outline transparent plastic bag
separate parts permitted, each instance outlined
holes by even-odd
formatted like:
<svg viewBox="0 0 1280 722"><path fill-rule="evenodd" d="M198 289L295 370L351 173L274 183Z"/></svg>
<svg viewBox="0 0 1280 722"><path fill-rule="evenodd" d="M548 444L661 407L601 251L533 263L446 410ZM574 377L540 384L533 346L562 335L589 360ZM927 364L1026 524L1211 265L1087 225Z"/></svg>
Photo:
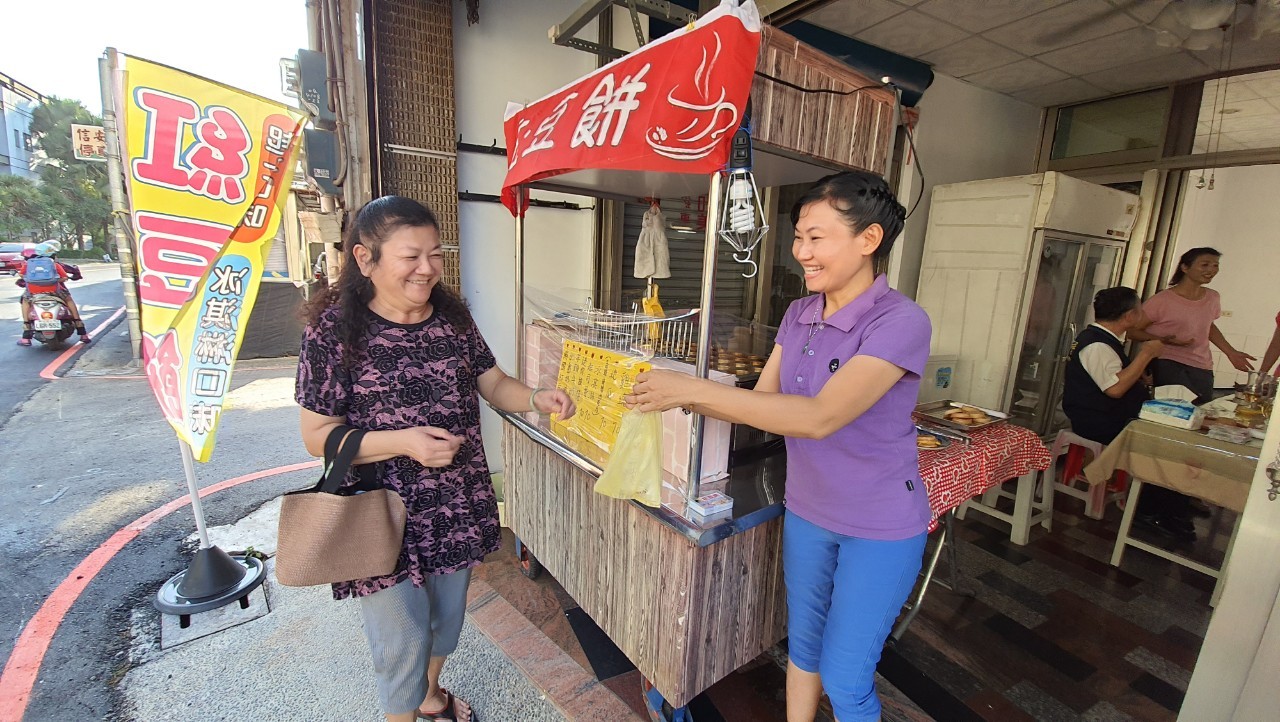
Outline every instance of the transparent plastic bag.
<svg viewBox="0 0 1280 722"><path fill-rule="evenodd" d="M661 503L662 471L662 422L660 413L629 410L622 416L617 436L603 473L593 489L598 493L619 499L633 499L656 509Z"/></svg>

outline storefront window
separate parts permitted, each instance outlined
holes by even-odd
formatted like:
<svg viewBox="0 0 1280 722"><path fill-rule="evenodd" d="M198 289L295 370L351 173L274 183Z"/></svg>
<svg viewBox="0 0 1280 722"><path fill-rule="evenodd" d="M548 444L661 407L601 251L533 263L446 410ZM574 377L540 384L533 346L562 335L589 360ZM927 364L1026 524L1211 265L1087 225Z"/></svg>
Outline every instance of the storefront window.
<svg viewBox="0 0 1280 722"><path fill-rule="evenodd" d="M1051 155L1053 160L1105 153L1155 148L1160 144L1170 102L1170 92L1166 89L1152 91L1065 107L1059 110Z"/></svg>

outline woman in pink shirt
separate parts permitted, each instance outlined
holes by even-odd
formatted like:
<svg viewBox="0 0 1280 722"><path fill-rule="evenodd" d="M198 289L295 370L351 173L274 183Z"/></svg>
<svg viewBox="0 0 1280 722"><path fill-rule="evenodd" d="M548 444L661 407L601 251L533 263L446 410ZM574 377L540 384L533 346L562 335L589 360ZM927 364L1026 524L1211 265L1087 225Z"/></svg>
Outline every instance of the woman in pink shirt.
<svg viewBox="0 0 1280 722"><path fill-rule="evenodd" d="M1221 253L1213 248L1201 247L1188 250L1179 260L1178 268L1171 279L1169 288L1156 294L1145 303L1143 309L1150 322L1146 327L1131 333L1131 338L1140 341L1159 339L1165 343L1164 349L1153 366L1155 385L1183 385L1197 395L1195 402L1201 404L1211 400L1214 380L1213 365L1210 343L1218 347L1236 369L1243 371L1253 370L1250 364L1255 358L1236 349L1227 341L1214 322L1221 316L1220 296L1216 291L1206 287L1218 273Z"/></svg>

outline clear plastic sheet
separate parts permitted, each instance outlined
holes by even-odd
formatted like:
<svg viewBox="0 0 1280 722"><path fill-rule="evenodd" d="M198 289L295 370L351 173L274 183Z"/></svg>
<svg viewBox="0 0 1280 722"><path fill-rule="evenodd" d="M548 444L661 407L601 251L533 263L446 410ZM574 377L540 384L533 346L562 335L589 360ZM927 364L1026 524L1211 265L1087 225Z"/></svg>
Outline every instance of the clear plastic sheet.
<svg viewBox="0 0 1280 722"><path fill-rule="evenodd" d="M695 373L699 309L661 307L638 299L627 312L587 308L538 289L526 289L526 318L534 319L526 325L523 369L524 381L532 386L562 388L573 397L579 410L571 420L551 419L551 430L572 449L588 443L612 454L626 407L622 401L638 374L653 367L691 374ZM753 382L765 363L764 349L771 346L776 329L760 326L717 312L711 340L709 378L728 385ZM662 468L680 484L688 484L692 417L680 409L662 412ZM702 438L702 482L727 477L732 424L707 418Z"/></svg>

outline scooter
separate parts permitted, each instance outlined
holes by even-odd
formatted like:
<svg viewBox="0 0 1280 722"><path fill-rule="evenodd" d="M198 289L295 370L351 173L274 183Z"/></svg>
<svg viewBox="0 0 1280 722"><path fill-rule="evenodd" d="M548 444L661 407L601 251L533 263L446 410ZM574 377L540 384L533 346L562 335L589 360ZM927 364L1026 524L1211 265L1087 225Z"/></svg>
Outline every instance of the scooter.
<svg viewBox="0 0 1280 722"><path fill-rule="evenodd" d="M47 294L37 294L32 297L30 304L29 320L33 331L33 340L46 344L62 344L74 333L75 323L70 311L62 299L55 295Z"/></svg>

